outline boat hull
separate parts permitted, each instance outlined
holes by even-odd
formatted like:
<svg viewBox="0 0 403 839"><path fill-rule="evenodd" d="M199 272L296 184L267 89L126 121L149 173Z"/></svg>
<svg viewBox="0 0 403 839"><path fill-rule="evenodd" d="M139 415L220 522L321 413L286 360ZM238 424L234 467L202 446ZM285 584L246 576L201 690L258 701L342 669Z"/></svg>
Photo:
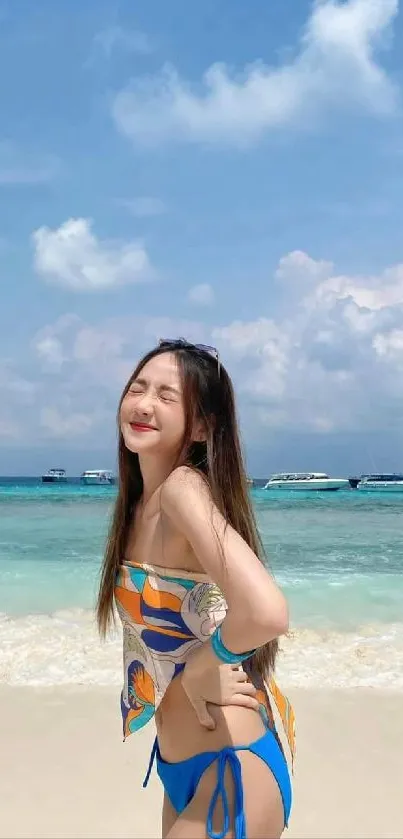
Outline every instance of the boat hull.
<svg viewBox="0 0 403 839"><path fill-rule="evenodd" d="M342 489L350 488L350 482L346 479L324 481L319 480L301 481L288 481L270 482L265 486L265 490L305 491L314 491L318 492L329 491L333 492Z"/></svg>
<svg viewBox="0 0 403 839"><path fill-rule="evenodd" d="M95 477L81 477L81 482L86 485L104 485L102 486L114 485L116 479L107 479L107 480Z"/></svg>
<svg viewBox="0 0 403 839"><path fill-rule="evenodd" d="M363 482L359 483L357 489L362 492L374 492L403 493L403 482L387 482L367 483Z"/></svg>
<svg viewBox="0 0 403 839"><path fill-rule="evenodd" d="M67 478L66 476L62 477L46 476L45 474L41 479L43 483L65 483L67 482Z"/></svg>

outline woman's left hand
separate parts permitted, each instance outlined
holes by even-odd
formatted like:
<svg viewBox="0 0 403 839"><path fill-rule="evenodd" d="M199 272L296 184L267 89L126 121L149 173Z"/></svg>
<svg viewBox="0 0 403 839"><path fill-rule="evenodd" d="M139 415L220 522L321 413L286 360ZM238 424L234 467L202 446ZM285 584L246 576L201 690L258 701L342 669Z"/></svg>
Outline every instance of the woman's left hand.
<svg viewBox="0 0 403 839"><path fill-rule="evenodd" d="M211 730L217 726L207 707L208 703L221 706L228 705L234 705L246 707L258 711L259 704L256 698L256 688L248 680L247 675L241 667L222 663L218 659L213 652L210 642L206 642L193 653L188 659L181 675L182 686L196 714L201 725Z"/></svg>

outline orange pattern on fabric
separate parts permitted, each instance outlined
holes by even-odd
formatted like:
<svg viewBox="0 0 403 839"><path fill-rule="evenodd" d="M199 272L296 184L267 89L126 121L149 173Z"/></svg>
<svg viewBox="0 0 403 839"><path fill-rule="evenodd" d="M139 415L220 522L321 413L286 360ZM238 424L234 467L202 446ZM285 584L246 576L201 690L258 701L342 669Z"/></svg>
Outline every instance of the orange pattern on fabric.
<svg viewBox="0 0 403 839"><path fill-rule="evenodd" d="M156 627L153 623L146 621L141 613L141 605L142 599L145 600L140 594L129 589L125 589L119 586L115 586L115 596L116 600L125 610L130 616L135 623L149 629L156 630L157 629L160 634L164 634L173 637L181 638L185 640L189 640L189 635L170 628L165 628L161 626ZM161 608L161 604L157 604L154 608Z"/></svg>
<svg viewBox="0 0 403 839"><path fill-rule="evenodd" d="M136 625L145 625L143 617L141 613L141 597L140 593L119 586L115 586L115 598L128 614Z"/></svg>
<svg viewBox="0 0 403 839"><path fill-rule="evenodd" d="M148 579L145 581L142 595L145 602L150 606L156 609L169 609L175 612L180 612L181 606L181 601L179 597L163 590L158 590L152 587Z"/></svg>
<svg viewBox="0 0 403 839"><path fill-rule="evenodd" d="M143 666L139 666L137 671L133 677L133 682L132 686L139 700L144 703L155 704L155 693L154 684L152 679Z"/></svg>
<svg viewBox="0 0 403 839"><path fill-rule="evenodd" d="M295 715L292 707L288 699L283 694L278 687L273 677L269 680L269 689L274 699L282 722L289 746L292 760L292 767L294 767L295 756L296 752L295 725Z"/></svg>

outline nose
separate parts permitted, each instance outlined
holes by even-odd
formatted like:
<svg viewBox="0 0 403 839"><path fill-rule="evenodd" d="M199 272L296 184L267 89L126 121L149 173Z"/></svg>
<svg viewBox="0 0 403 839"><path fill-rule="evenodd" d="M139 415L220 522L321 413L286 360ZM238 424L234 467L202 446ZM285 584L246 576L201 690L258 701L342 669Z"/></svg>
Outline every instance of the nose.
<svg viewBox="0 0 403 839"><path fill-rule="evenodd" d="M151 415L153 407L152 404L152 398L150 393L146 392L140 396L137 400L136 408L139 414L143 415L144 417L148 417Z"/></svg>

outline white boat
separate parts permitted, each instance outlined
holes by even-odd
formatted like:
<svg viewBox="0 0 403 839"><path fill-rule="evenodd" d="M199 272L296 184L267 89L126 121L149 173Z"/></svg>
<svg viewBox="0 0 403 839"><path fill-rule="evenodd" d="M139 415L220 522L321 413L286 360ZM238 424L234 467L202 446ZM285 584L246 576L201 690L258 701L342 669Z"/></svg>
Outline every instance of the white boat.
<svg viewBox="0 0 403 839"><path fill-rule="evenodd" d="M334 491L350 487L349 479L340 478L331 478L325 473L313 472L311 473L280 473L272 475L264 488L267 490L287 490L310 491Z"/></svg>
<svg viewBox="0 0 403 839"><path fill-rule="evenodd" d="M358 483L357 489L361 491L371 491L394 492L403 492L403 474L381 473L379 474L372 474L363 476Z"/></svg>
<svg viewBox="0 0 403 839"><path fill-rule="evenodd" d="M115 483L115 479L112 471L108 470L85 470L80 477L80 479L84 484L89 485L111 485Z"/></svg>
<svg viewBox="0 0 403 839"><path fill-rule="evenodd" d="M42 482L49 483L63 483L67 481L66 470L58 468L54 468L43 474L41 478Z"/></svg>

